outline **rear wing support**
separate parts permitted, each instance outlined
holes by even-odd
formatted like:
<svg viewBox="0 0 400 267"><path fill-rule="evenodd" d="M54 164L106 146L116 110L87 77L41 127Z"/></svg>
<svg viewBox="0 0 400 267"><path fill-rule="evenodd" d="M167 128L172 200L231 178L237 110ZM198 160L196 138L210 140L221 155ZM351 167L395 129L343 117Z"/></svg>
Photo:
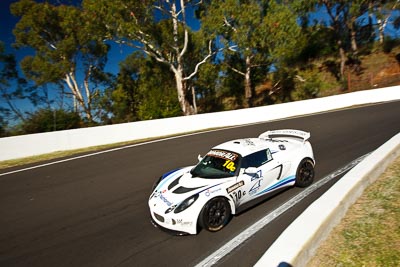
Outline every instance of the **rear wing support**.
<svg viewBox="0 0 400 267"><path fill-rule="evenodd" d="M310 133L305 131L290 129L282 129L284 130L279 130L267 131L263 133L258 137L261 139L272 139L272 137L279 137L277 136L286 137L295 137L299 138L303 140L303 142L307 141L310 137Z"/></svg>

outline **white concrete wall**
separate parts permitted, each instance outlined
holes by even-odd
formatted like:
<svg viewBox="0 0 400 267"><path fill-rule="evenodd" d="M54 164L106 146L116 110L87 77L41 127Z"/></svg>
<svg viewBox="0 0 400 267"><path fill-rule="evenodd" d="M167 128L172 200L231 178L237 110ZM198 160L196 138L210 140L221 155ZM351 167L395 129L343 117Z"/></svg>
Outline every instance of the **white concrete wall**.
<svg viewBox="0 0 400 267"><path fill-rule="evenodd" d="M2 138L0 138L0 161L20 158L48 153L82 148L128 141L148 138L152 138L217 127L222 127L245 124L267 121L337 109L361 104L381 102L400 99L400 86L391 87L357 92L309 100L238 110L171 118L95 127L28 135Z"/></svg>
<svg viewBox="0 0 400 267"><path fill-rule="evenodd" d="M327 238L330 232L340 221L346 213L348 209L359 197L368 185L374 182L387 167L392 162L400 155L400 133L388 141L357 165L344 176L322 196L308 207L279 237L265 253L255 265L257 267L277 266L282 263L282 266L293 266L299 267L306 266L308 262L322 242ZM284 265L283 263L289 264L291 265Z"/></svg>

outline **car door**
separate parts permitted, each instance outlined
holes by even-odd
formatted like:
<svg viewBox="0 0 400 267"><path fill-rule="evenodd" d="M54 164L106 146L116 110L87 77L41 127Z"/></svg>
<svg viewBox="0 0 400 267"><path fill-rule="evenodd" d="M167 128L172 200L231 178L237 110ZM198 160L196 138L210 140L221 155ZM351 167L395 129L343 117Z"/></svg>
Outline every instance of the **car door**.
<svg viewBox="0 0 400 267"><path fill-rule="evenodd" d="M244 182L240 204L243 204L256 198L268 192L270 188L279 181L280 176L282 171L282 166L278 162L274 161L273 156L269 148L264 150L258 151L243 158L242 165L243 170L241 175Z"/></svg>

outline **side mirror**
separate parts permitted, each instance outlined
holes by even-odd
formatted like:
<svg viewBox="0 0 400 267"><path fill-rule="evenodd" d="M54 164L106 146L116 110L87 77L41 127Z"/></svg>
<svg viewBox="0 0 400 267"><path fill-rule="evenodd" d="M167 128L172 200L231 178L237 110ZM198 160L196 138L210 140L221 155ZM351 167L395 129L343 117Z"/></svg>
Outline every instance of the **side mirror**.
<svg viewBox="0 0 400 267"><path fill-rule="evenodd" d="M199 163L203 158L199 153L198 158Z"/></svg>
<svg viewBox="0 0 400 267"><path fill-rule="evenodd" d="M249 168L245 169L244 173L247 174L251 174L253 175L257 173L258 171L259 170L255 167L247 167Z"/></svg>
<svg viewBox="0 0 400 267"><path fill-rule="evenodd" d="M259 170L255 167L249 167L243 171L245 172L243 173L248 174L256 174L258 171Z"/></svg>

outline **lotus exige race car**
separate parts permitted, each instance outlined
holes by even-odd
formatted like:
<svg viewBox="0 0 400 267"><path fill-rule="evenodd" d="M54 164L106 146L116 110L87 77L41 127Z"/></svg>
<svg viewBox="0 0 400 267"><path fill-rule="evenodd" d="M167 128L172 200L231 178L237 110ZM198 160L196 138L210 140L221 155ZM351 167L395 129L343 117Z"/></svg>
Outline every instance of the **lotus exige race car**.
<svg viewBox="0 0 400 267"><path fill-rule="evenodd" d="M266 131L257 138L249 138L230 141L216 146L209 151L203 158L199 156L199 163L195 166L191 166L171 171L161 176L154 186L148 202L153 223L157 226L181 233L196 234L200 228L214 232L223 228L229 221L232 215L237 213L239 207L246 203L259 197L275 192L279 189L290 186L307 187L313 182L315 161L311 144L309 143L310 133L298 130L287 130Z"/></svg>

